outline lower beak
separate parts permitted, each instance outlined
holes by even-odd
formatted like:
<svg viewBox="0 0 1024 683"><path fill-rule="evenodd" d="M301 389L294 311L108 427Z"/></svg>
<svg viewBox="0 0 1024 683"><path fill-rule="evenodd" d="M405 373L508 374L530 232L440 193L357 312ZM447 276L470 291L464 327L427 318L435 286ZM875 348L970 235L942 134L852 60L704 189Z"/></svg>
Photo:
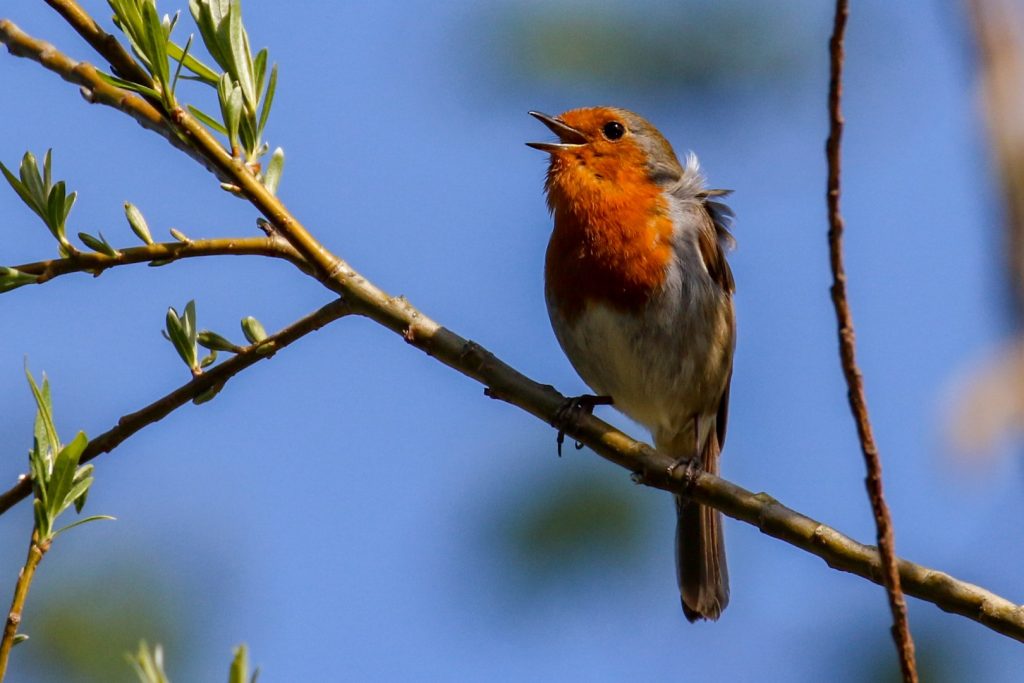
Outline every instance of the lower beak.
<svg viewBox="0 0 1024 683"><path fill-rule="evenodd" d="M579 131L569 126L559 119L537 111L530 111L529 114L540 121L559 137L560 142L556 143L540 142L526 142L527 146L543 151L552 152L577 148L581 146L587 142L586 137Z"/></svg>

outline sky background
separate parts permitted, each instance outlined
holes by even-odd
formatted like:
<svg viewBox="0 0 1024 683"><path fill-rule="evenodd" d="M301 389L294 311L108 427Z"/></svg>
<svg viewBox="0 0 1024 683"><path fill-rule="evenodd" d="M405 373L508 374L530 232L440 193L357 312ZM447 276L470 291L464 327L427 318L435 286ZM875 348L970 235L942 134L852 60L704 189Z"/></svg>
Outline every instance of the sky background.
<svg viewBox="0 0 1024 683"><path fill-rule="evenodd" d="M265 680L883 681L897 673L884 591L741 523L726 521L733 600L719 623L688 625L681 616L672 567L672 501L586 450L555 457L554 431L364 319L341 320L239 376L211 403L183 408L100 459L86 511L119 518L62 536L44 562L29 598L24 629L33 638L14 653L11 682L133 680L121 656L141 638L165 644L172 681L225 680L232 646L245 641ZM449 2L245 3L245 18L253 48L268 46L281 75L267 137L288 155L279 195L313 233L370 279L532 377L571 395L585 391L550 332L543 301L542 262L551 223L541 194L546 158L522 144L550 134L525 113L607 103L637 111L657 125L680 153L696 150L713 186L734 189L739 333L723 475L868 543L875 536L837 355L826 244L824 138L830 3L689 2ZM843 202L850 295L899 554L1021 602L1021 466L1014 457L963 459L950 450L946 427L959 383L1007 334L998 194L990 172L966 18L946 2L855 2L848 32ZM0 296L0 481L11 482L27 465L34 407L23 376L23 361L51 378L58 426L66 441L80 428L92 436L187 380L188 372L160 334L166 309L196 298L200 325L241 340L238 319L253 314L273 331L330 300L327 291L283 262L222 258L67 277ZM0 160L13 168L25 150L54 149L54 174L79 193L68 233L101 231L116 247L137 244L122 215L124 200L140 206L158 240L173 226L194 237L258 234L253 209L223 192L200 166L115 110L85 104L72 87L33 63L4 55L0 59ZM1019 681L1022 646L973 622L910 598L910 619L928 681ZM53 257L56 247L42 225L7 187L0 188L0 263L10 265ZM78 58L97 61L82 41L42 3L10 0L1 14ZM0 591L13 589L32 521L24 503L0 520ZM185 9L178 39L194 29L184 4L160 1L160 12ZM644 431L607 408L598 413L641 439ZM82 3L112 31L104 2ZM178 97L209 104L208 93L193 85Z"/></svg>

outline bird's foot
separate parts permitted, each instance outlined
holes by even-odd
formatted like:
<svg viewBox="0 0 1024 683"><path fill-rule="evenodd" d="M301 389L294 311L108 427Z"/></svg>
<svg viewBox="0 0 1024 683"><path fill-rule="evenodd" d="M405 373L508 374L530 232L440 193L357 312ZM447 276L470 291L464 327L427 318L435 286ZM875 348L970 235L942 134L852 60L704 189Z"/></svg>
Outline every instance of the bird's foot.
<svg viewBox="0 0 1024 683"><path fill-rule="evenodd" d="M687 487L693 482L697 475L703 471L703 466L700 458L695 456L680 458L673 462L667 469L667 475L671 478L676 478L676 471L682 468L681 479Z"/></svg>
<svg viewBox="0 0 1024 683"><path fill-rule="evenodd" d="M562 456L562 449L565 439L565 429L577 427L582 414L592 415L594 407L601 405L613 405L612 396L584 395L568 398L557 410L552 424L558 431L556 442L558 455ZM578 450L582 448L583 444L577 441L574 446Z"/></svg>

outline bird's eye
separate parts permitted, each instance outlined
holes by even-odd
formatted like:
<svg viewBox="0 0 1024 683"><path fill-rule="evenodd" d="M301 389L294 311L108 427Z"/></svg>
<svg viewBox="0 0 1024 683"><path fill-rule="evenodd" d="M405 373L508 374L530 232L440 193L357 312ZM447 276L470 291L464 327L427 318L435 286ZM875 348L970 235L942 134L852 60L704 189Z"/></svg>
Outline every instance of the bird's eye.
<svg viewBox="0 0 1024 683"><path fill-rule="evenodd" d="M626 131L626 130L623 124L617 121L610 121L604 125L602 130L605 137L609 140L615 141L623 137Z"/></svg>

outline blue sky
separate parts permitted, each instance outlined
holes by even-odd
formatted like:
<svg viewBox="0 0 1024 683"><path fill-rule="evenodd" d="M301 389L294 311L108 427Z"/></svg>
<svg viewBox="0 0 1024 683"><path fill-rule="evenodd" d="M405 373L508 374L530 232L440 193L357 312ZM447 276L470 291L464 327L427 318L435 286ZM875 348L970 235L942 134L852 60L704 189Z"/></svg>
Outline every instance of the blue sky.
<svg viewBox="0 0 1024 683"><path fill-rule="evenodd" d="M236 378L211 404L184 408L97 461L97 481L87 509L119 520L69 534L46 559L29 604L26 628L32 633L32 601L89 576L102 583L127 565L143 568L120 590L150 598L185 624L188 650L173 652L174 680L218 680L236 643L246 641L266 680L708 680L865 680L865 661L892 662L884 592L737 522L726 523L733 601L720 623L689 626L680 616L672 566L671 505L666 495L642 489L587 450L556 459L551 430L365 320L339 322ZM781 58L777 73L753 57L708 82L686 77L660 85L623 72L539 68L530 39L544 3L247 3L244 15L254 47L268 45L281 77L267 137L288 154L280 196L315 234L365 275L524 372L569 394L584 391L550 332L542 299L542 260L550 223L541 193L545 158L521 143L546 134L525 112L614 103L652 119L680 151L696 150L713 185L734 189L739 335L724 476L868 542L873 536L861 461L838 364L829 287L824 201L828 8L802 1L743 34L724 33L719 55L761 50ZM998 343L1004 332L998 198L990 176L964 20L936 2L855 3L849 29L844 182L848 272L859 347L901 555L1019 600L1020 465L1007 458L983 467L954 458L943 435L955 379ZM51 377L60 430L96 434L188 378L160 331L166 307L197 299L200 324L239 338L237 319L252 314L274 330L329 300L323 288L281 263L226 258L68 277L0 297L0 442L10 445L0 475L7 482L24 468L33 410L22 372L23 358ZM24 151L54 148L55 173L80 193L71 230L101 231L118 247L133 243L120 206L127 199L141 207L156 235L175 227L191 236L256 235L253 210L225 194L198 165L113 110L86 105L72 88L28 61L0 58L0 159L12 166ZM650 516L633 554L613 558L538 593L522 585L523 567L495 556L491 515L586 476L608 481ZM909 612L922 655L959 660L950 680L1012 681L1024 660L1017 643L912 599ZM563 2L569 23L599 15L640 29L678 20L681 36L701 34L710 3L668 4ZM11 192L1 191L0 263L14 264L52 256L55 245ZM77 37L40 3L11 0L3 15L79 58L96 61ZM24 504L0 520L0 565L13 582L31 521ZM640 438L643 431L607 409L601 414ZM107 22L106 3L82 3ZM727 2L740 18L756 4Z"/></svg>

